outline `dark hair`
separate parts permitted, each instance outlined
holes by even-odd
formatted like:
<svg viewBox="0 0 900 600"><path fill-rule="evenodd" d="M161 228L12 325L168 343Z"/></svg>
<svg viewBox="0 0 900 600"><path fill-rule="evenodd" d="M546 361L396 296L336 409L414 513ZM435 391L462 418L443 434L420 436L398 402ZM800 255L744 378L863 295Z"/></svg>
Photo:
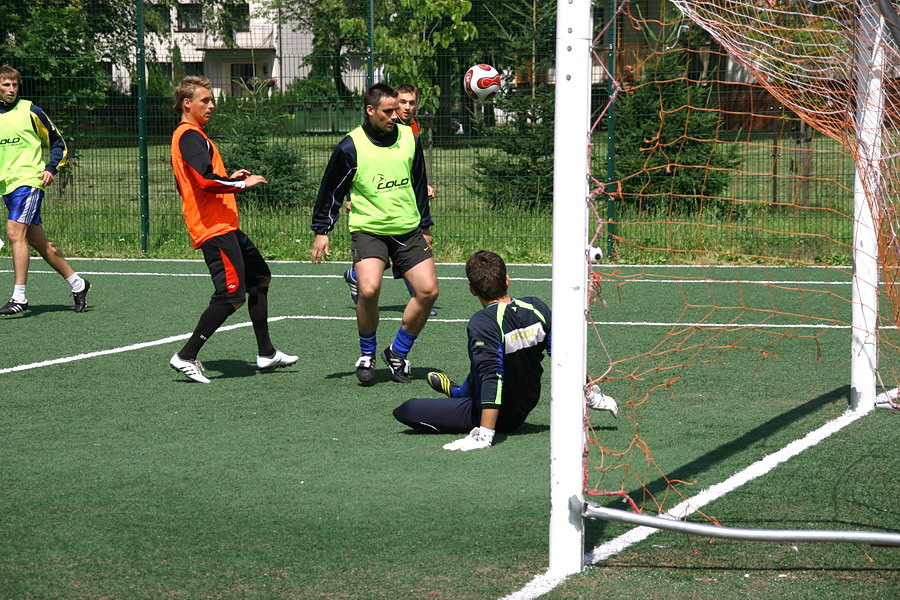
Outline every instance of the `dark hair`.
<svg viewBox="0 0 900 600"><path fill-rule="evenodd" d="M209 89L211 84L207 78L199 76L188 76L183 78L174 91L174 104L173 109L179 115L183 114L183 99L193 99L197 89L202 88Z"/></svg>
<svg viewBox="0 0 900 600"><path fill-rule="evenodd" d="M395 90L398 95L402 93L407 94L412 94L418 99L419 95L418 90L414 84L408 83L404 83L396 86Z"/></svg>
<svg viewBox="0 0 900 600"><path fill-rule="evenodd" d="M469 282L478 297L486 301L495 300L501 298L507 294L507 273L505 263L501 257L495 253L489 251L481 250L472 255L466 262L466 274Z"/></svg>
<svg viewBox="0 0 900 600"><path fill-rule="evenodd" d="M385 97L396 98L397 92L392 88L386 84L382 83L376 83L367 89L365 96L365 106L372 106L376 109Z"/></svg>
<svg viewBox="0 0 900 600"><path fill-rule="evenodd" d="M19 82L21 78L20 72L13 67L7 64L3 64L0 68L0 79L7 79L12 81Z"/></svg>

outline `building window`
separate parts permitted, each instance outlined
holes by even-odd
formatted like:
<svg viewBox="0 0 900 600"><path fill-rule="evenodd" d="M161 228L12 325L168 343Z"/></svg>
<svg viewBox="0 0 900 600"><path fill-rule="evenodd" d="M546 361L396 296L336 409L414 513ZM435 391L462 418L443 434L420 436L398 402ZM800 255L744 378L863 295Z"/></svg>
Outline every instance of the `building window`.
<svg viewBox="0 0 900 600"><path fill-rule="evenodd" d="M201 5L197 4L179 4L177 10L177 26L179 32L197 32L202 31L202 14Z"/></svg>
<svg viewBox="0 0 900 600"><path fill-rule="evenodd" d="M187 76L204 76L204 66L202 62L183 62L184 70L184 74Z"/></svg>
<svg viewBox="0 0 900 600"><path fill-rule="evenodd" d="M171 29L171 15L169 6L154 4L144 4L147 10L145 13L145 24L148 32L160 34L168 34Z"/></svg>
<svg viewBox="0 0 900 600"><path fill-rule="evenodd" d="M155 80L171 82L173 77L173 67L171 62L147 62L148 80Z"/></svg>
<svg viewBox="0 0 900 600"><path fill-rule="evenodd" d="M235 6L234 9L234 32L250 32L250 8L248 3L243 3Z"/></svg>

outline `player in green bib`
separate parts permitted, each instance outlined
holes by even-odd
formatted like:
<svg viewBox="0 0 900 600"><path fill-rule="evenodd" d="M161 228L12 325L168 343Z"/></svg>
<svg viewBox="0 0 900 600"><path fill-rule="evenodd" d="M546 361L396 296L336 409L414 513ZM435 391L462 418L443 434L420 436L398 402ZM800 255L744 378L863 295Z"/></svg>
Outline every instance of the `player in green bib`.
<svg viewBox="0 0 900 600"><path fill-rule="evenodd" d="M423 329L438 294L437 278L432 253L431 219L429 209L424 156L420 142L410 127L395 122L394 117L398 107L397 94L390 86L380 83L368 88L365 98L365 122L342 139L333 152L323 176L312 218L312 229L316 235L312 249L312 262L317 263L330 254L329 234L338 219L344 200L348 195L352 205L348 223L352 239L351 252L358 282L357 323L361 355L356 363L356 373L361 385L372 385L375 381L376 334L379 322L379 298L384 270L391 265L394 277L405 279L413 291L403 313L401 325L393 341L382 353L393 380L404 383L411 382L411 367L407 356L416 338Z"/></svg>
<svg viewBox="0 0 900 600"><path fill-rule="evenodd" d="M67 152L65 141L45 112L30 102L19 98L18 91L21 75L17 69L3 64L0 68L0 191L8 210L6 233L10 241L15 281L11 298L0 310L0 315L7 316L25 312L29 305L26 293L27 278L30 260L30 248L34 248L47 263L69 283L73 295L75 312L83 312L86 307L86 297L91 284L75 272L56 245L47 238L42 225L41 210L45 189L53 183L58 169L66 162ZM49 148L49 160L43 161L43 145Z"/></svg>

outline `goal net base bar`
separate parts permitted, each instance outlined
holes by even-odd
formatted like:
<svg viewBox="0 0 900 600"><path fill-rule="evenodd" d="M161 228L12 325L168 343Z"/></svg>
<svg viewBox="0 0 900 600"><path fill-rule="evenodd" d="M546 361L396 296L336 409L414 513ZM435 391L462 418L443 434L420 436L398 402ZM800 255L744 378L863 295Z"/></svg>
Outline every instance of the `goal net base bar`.
<svg viewBox="0 0 900 600"><path fill-rule="evenodd" d="M749 541L788 542L825 542L866 544L880 546L900 546L900 534L879 532L828 530L780 530L733 528L684 521L671 518L634 513L622 510L603 507L585 502L582 513L586 517L631 524L715 538Z"/></svg>

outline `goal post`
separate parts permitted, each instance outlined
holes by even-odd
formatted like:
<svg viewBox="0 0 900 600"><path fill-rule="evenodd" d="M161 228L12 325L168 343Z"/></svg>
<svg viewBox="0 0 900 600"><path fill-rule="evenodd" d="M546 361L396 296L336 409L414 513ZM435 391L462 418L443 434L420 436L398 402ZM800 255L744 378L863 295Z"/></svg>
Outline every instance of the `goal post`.
<svg viewBox="0 0 900 600"><path fill-rule="evenodd" d="M554 162L553 190L552 297L553 316L551 368L549 575L563 576L579 572L584 563L583 519L582 515L584 480L582 457L585 443L583 390L586 374L587 257L590 105L592 17L590 0L559 0L558 5L556 35Z"/></svg>
<svg viewBox="0 0 900 600"><path fill-rule="evenodd" d="M861 0L858 29L860 33L855 50L858 68L856 112L854 116L854 126L856 130L856 170L854 186L853 271L851 290L851 344L850 409L866 412L875 407L876 387L879 268L878 263L878 237L872 210L879 202L879 196L882 192L880 169L882 150L882 130L884 123L884 86L883 75L885 64L884 39L884 19L878 14L873 0Z"/></svg>

